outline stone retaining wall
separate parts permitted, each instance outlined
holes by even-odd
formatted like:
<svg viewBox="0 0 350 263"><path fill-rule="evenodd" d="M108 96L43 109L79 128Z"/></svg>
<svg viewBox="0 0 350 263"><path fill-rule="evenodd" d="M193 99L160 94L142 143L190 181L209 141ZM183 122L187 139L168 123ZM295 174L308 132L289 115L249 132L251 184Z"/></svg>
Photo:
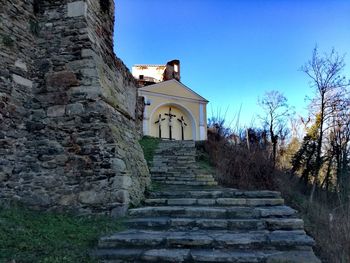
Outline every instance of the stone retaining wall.
<svg viewBox="0 0 350 263"><path fill-rule="evenodd" d="M5 41L0 41L0 137L0 200L16 200L22 203L43 209L68 209L82 213L86 212L122 214L130 203L137 205L143 197L144 191L150 181L148 169L140 146L137 141L138 133L136 124L137 116L137 84L121 60L115 57L113 50L114 2L106 0L63 1L47 0L18 0L8 1L0 0L1 7L0 38L13 40L12 45Z"/></svg>

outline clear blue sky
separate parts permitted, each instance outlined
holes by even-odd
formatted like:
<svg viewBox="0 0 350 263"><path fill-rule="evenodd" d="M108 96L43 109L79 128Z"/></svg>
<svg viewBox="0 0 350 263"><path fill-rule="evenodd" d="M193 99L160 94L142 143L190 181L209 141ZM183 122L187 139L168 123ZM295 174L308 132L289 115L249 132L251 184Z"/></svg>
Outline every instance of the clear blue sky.
<svg viewBox="0 0 350 263"><path fill-rule="evenodd" d="M208 115L211 116L211 108L215 111L220 108L223 113L229 105L226 118L231 120L242 104L241 125L248 124L261 111L257 104L257 98L269 90L276 89L284 93L288 100L301 114L305 114L305 97L311 90L308 86L308 79L299 69L311 56L313 47L317 43L321 52L329 52L333 46L340 54L347 53L345 74L350 78L350 0L204 0L116 0L115 52L131 70L133 64L163 64L172 59L180 59L181 65L182 82L209 100Z"/></svg>

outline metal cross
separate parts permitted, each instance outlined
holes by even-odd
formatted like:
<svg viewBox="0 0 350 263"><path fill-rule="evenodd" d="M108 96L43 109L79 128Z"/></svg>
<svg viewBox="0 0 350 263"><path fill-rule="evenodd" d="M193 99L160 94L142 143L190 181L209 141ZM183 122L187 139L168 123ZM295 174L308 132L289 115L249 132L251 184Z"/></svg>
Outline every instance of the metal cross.
<svg viewBox="0 0 350 263"><path fill-rule="evenodd" d="M155 123L156 124L158 124L159 134L159 138L161 138L161 122L165 120L165 118L163 118L162 119L161 114L159 114L159 118L158 119Z"/></svg>
<svg viewBox="0 0 350 263"><path fill-rule="evenodd" d="M187 122L186 124L183 116L181 116L181 118L177 120L181 123L182 140L184 140L184 129L186 125L187 127Z"/></svg>
<svg viewBox="0 0 350 263"><path fill-rule="evenodd" d="M169 139L172 140L172 118L177 116L175 114L174 116L171 112L171 106L169 109L169 112L164 114L169 117Z"/></svg>

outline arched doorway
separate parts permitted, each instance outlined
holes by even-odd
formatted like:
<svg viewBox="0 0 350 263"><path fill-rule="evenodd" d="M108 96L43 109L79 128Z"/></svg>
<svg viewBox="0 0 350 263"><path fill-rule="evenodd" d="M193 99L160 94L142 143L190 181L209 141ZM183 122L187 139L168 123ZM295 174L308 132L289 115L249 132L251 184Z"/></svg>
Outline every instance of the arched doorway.
<svg viewBox="0 0 350 263"><path fill-rule="evenodd" d="M172 103L164 103L155 108L150 115L149 124L149 131L151 136L156 137L161 137L162 139L183 140L196 140L196 126L195 119L190 111L183 106L178 104Z"/></svg>

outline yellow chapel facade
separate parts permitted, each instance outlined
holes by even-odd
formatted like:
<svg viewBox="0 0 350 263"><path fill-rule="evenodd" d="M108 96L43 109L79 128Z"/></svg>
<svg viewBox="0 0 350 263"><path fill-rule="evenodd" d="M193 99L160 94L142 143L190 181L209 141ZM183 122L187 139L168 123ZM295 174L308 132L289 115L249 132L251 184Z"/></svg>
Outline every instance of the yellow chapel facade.
<svg viewBox="0 0 350 263"><path fill-rule="evenodd" d="M193 140L198 141L207 139L207 100L185 85L180 80L180 62L177 60L173 60L164 65L135 65L132 69L132 73L134 77L138 82L140 86L139 91L139 96L144 97L145 105L143 116L143 134L149 136L172 140Z"/></svg>

